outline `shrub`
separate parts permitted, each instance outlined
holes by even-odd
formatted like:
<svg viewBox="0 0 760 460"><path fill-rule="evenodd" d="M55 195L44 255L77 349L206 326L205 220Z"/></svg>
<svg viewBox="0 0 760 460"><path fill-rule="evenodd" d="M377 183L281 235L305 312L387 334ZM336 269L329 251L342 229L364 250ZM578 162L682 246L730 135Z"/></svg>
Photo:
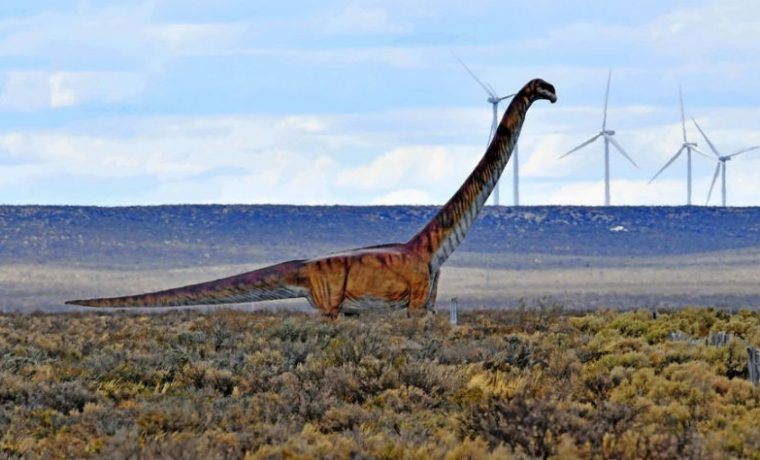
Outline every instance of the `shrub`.
<svg viewBox="0 0 760 460"><path fill-rule="evenodd" d="M665 312L654 318L649 311L569 314L548 304L535 310L463 312L460 326L452 327L445 316L409 320L401 315L375 315L329 321L304 314L182 311L163 314L79 314L66 316L66 322L55 315L0 315L0 456L39 458L57 457L336 458L549 458L667 458L760 458L756 421L760 418L760 387L746 381L746 342L760 346L760 314L744 311L734 315L710 308ZM726 346L707 346L704 339L719 330L734 334ZM668 333L682 330L690 340L671 341Z"/></svg>

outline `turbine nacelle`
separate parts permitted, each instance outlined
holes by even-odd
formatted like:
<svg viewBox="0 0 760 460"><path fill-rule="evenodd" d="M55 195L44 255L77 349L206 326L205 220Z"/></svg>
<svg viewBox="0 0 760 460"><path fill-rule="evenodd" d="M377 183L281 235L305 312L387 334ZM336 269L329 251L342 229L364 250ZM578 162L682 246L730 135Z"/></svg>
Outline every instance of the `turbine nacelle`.
<svg viewBox="0 0 760 460"><path fill-rule="evenodd" d="M605 129L600 132L604 135L609 135L607 136L615 135L615 131L613 130L612 130Z"/></svg>
<svg viewBox="0 0 760 460"><path fill-rule="evenodd" d="M502 101L506 99L510 98L516 95L516 93L514 93L499 97L497 96L492 94L487 100L490 104L496 105ZM555 99L556 101L556 96Z"/></svg>
<svg viewBox="0 0 760 460"><path fill-rule="evenodd" d="M685 142L684 141L683 146L687 147L694 148L698 146L698 144L693 142Z"/></svg>

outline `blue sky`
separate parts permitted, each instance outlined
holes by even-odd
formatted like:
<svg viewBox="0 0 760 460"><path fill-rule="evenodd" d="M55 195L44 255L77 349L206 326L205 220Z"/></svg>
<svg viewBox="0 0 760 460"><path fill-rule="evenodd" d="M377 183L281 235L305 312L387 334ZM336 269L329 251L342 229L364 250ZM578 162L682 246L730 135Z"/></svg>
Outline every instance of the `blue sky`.
<svg viewBox="0 0 760 460"><path fill-rule="evenodd" d="M650 186L646 183L680 146L678 87L683 85L687 114L696 118L723 154L760 143L760 7L751 0L610 2L606 1L397 1L257 2L220 0L192 2L168 1L11 1L0 4L0 203L123 205L173 203L431 204L444 203L483 153L490 123L490 109L484 93L450 54L453 49L479 76L503 93L513 92L531 78L542 77L557 86L558 104L535 104L520 139L522 204L601 204L603 199L602 145L596 144L560 161L557 156L598 132L607 68L613 68L609 121L619 141L642 167L637 170L618 155L612 157L612 197L615 204L682 204L685 200L685 162L680 159ZM728 164L728 202L733 205L760 205L760 151L740 156ZM704 204L715 164L708 159L695 158L694 202ZM512 174L509 166L501 186L502 203L510 203ZM707 148L697 131L688 124L689 138Z"/></svg>

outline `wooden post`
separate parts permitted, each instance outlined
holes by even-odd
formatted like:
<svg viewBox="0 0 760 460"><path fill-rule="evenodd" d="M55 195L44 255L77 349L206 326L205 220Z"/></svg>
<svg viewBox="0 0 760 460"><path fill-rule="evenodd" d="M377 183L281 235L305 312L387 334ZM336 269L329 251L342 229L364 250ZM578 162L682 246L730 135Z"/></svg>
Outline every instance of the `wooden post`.
<svg viewBox="0 0 760 460"><path fill-rule="evenodd" d="M707 341L708 345L713 346L720 347L727 346L730 336L727 332L723 331L719 331L719 332L709 335Z"/></svg>
<svg viewBox="0 0 760 460"><path fill-rule="evenodd" d="M760 384L760 355L755 347L747 346L748 358L748 369L749 379L752 383L756 384Z"/></svg>
<svg viewBox="0 0 760 460"><path fill-rule="evenodd" d="M450 322L453 326L458 324L458 316L457 309L458 305L457 304L458 302L456 297L454 297L450 299Z"/></svg>

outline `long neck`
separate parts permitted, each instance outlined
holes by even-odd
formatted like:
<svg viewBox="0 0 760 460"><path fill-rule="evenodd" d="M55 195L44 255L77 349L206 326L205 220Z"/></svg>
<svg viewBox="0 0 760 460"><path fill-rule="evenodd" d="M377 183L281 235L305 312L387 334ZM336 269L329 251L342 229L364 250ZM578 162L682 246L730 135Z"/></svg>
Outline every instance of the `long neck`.
<svg viewBox="0 0 760 460"><path fill-rule="evenodd" d="M492 192L510 157L519 135L527 111L532 102L526 91L522 90L514 97L505 113L487 150L473 171L459 189L428 224L407 243L411 250L430 258L431 271L436 272L464 239L472 224Z"/></svg>

